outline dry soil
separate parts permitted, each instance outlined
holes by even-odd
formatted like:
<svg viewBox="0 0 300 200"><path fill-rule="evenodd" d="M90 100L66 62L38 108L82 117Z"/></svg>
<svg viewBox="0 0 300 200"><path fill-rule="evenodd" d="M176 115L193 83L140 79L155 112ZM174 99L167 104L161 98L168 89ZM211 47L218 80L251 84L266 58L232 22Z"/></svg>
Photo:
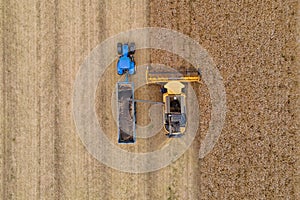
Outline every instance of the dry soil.
<svg viewBox="0 0 300 200"><path fill-rule="evenodd" d="M299 6L296 0L257 1L177 0L172 1L144 0L137 1L123 0L92 0L88 1L76 0L40 0L16 1L0 0L1 35L0 112L1 137L0 154L1 179L0 194L2 199L190 199L299 199L299 100L299 52L297 48L299 41L297 22L299 15ZM221 135L213 151L203 159L198 159L198 152L209 123L211 108L208 90L204 83L193 85L199 98L200 124L196 138L184 155L167 167L151 173L135 174L120 172L104 165L90 155L77 134L72 115L72 98L74 80L81 64L89 53L99 44L107 38L122 31L148 26L169 28L186 34L201 44L211 55L224 80L227 100L227 112L225 124ZM99 81L97 112L99 120L109 136L116 134L116 125L112 118L110 93L118 78L113 64L106 72L105 80ZM137 63L156 62L176 67L185 64L182 59L164 51L137 51ZM142 141L140 146L122 147L131 151L139 152L152 150L154 144L166 142L166 138L158 136L147 143ZM138 97L159 100L159 93L151 92L158 88L154 86L147 86L135 92ZM138 123L147 123L150 118L139 114L145 112L150 106L140 105L138 110ZM99 102L107 106L100 107Z"/></svg>

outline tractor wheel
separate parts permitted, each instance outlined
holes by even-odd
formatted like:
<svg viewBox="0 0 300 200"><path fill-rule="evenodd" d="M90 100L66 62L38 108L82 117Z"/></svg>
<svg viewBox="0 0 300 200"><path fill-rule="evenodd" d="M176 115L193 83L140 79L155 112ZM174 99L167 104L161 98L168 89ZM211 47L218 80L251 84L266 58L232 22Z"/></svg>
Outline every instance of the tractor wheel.
<svg viewBox="0 0 300 200"><path fill-rule="evenodd" d="M123 75L124 71L122 70L119 71L118 69L118 73L117 71L118 75Z"/></svg>
<svg viewBox="0 0 300 200"><path fill-rule="evenodd" d="M129 47L129 51L133 54L135 53L135 43L130 43Z"/></svg>
<svg viewBox="0 0 300 200"><path fill-rule="evenodd" d="M122 43L118 43L117 46L117 51L119 55L122 55Z"/></svg>

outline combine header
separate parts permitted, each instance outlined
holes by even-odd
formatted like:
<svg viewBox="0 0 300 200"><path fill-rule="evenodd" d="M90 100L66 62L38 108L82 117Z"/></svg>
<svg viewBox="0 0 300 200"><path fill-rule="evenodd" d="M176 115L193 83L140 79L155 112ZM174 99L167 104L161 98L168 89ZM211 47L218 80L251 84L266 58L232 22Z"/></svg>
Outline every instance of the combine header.
<svg viewBox="0 0 300 200"><path fill-rule="evenodd" d="M165 69L158 68L154 70L150 67L148 67L147 70L146 75L148 84L149 83L165 83L171 81L190 82L199 82L200 80L201 73L200 69L197 70L194 68L189 69L181 68L177 71L171 70L166 71Z"/></svg>

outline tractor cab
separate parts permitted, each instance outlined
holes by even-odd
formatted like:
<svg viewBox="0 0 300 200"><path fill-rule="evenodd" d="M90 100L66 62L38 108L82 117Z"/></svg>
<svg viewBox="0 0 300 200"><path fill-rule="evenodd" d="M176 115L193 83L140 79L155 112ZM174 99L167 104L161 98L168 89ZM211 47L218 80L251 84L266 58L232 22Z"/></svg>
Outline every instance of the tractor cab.
<svg viewBox="0 0 300 200"><path fill-rule="evenodd" d="M117 50L119 55L119 59L117 65L117 71L118 75L122 75L126 72L127 72L131 75L135 74L136 68L134 60L135 47L135 43L131 43L128 45L127 43L123 44L122 43L118 43L117 46Z"/></svg>

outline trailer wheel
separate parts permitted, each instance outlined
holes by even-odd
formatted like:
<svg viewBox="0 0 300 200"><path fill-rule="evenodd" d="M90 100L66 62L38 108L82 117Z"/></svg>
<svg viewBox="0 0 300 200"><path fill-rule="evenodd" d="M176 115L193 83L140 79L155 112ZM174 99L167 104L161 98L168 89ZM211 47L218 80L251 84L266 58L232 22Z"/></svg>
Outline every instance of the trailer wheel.
<svg viewBox="0 0 300 200"><path fill-rule="evenodd" d="M201 69L199 67L198 69L198 74L201 78L202 74Z"/></svg>
<svg viewBox="0 0 300 200"><path fill-rule="evenodd" d="M117 46L117 51L119 55L122 55L122 43L118 43Z"/></svg>
<svg viewBox="0 0 300 200"><path fill-rule="evenodd" d="M136 102L134 102L134 113L135 121L135 125L137 123L136 110Z"/></svg>

